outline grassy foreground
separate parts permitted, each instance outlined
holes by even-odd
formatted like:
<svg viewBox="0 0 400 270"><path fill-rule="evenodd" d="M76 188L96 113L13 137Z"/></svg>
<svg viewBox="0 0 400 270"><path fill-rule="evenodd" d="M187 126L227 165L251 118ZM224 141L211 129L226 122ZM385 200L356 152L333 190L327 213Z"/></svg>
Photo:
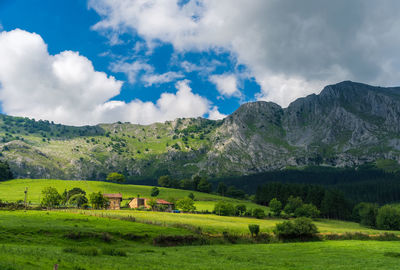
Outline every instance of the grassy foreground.
<svg viewBox="0 0 400 270"><path fill-rule="evenodd" d="M97 181L67 180L41 179L17 179L13 180L0 182L0 199L11 202L24 199L24 191L27 186L28 188L28 201L34 204L40 203L41 197L41 191L46 187L51 186L57 188L58 192L62 192L66 189L70 189L74 187L78 187L84 190L88 193L96 192L100 191L104 193L122 193L124 199L131 198L139 195L143 197L150 197L152 186L132 185L125 184L127 185ZM248 208L262 208L267 211L267 208L247 201L243 201L225 197L199 192L177 189L165 188L160 188L160 193L158 197L167 200L171 198L179 199L188 196L188 194L192 192L195 196L197 210L201 211L204 210L212 211L214 208L215 202L223 200L231 202L235 204L241 203L245 204ZM129 201L123 200L122 205Z"/></svg>
<svg viewBox="0 0 400 270"><path fill-rule="evenodd" d="M157 247L152 245L148 239L139 236L150 237L160 234L185 234L190 233L184 229L170 228L139 223L126 220L119 220L68 213L39 211L0 211L0 269L52 269L55 264L59 264L59 269L129 269L133 268L142 269L400 269L400 258L396 257L400 250L398 242L358 241L329 241L302 243L245 245L247 244L171 247ZM66 237L73 232L80 232L86 237L76 238ZM108 240L96 236L109 234ZM137 238L127 238L126 235L136 234ZM85 232L92 232L88 236Z"/></svg>
<svg viewBox="0 0 400 270"><path fill-rule="evenodd" d="M128 210L120 210L116 211L104 210L72 210L74 212L97 216L120 216L122 217L131 216L135 217L137 221L169 226L172 225L188 225L201 228L203 232L214 234L219 234L225 231L232 233L245 234L249 233L248 224L259 224L261 232L271 232L277 223L285 220L281 219L259 219L244 217L233 217L219 216L211 214L191 214L159 212ZM388 231L371 229L354 222L334 220L320 219L314 222L321 233L331 233L360 232L372 235L379 234L386 232L400 234L400 231Z"/></svg>

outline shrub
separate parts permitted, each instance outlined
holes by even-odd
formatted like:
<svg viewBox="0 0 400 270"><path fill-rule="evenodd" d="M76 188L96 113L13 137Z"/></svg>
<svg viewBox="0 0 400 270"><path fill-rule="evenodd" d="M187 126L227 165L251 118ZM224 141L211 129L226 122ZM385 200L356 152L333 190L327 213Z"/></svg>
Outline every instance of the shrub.
<svg viewBox="0 0 400 270"><path fill-rule="evenodd" d="M151 196L154 197L158 196L160 191L159 190L157 187L153 187L151 190Z"/></svg>
<svg viewBox="0 0 400 270"><path fill-rule="evenodd" d="M122 174L115 172L113 172L109 174L108 175L106 179L108 181L112 182L116 182L120 183L125 182L125 176Z"/></svg>
<svg viewBox="0 0 400 270"><path fill-rule="evenodd" d="M176 207L180 210L184 212L192 212L196 210L196 208L193 200L187 197L177 201L176 203Z"/></svg>
<svg viewBox="0 0 400 270"><path fill-rule="evenodd" d="M303 205L296 209L294 213L295 216L297 217L301 217L316 218L319 216L320 212L317 208L317 207L312 204L303 204Z"/></svg>
<svg viewBox="0 0 400 270"><path fill-rule="evenodd" d="M262 219L266 216L264 210L260 208L255 208L254 210L253 208L252 215L252 216L258 219Z"/></svg>
<svg viewBox="0 0 400 270"><path fill-rule="evenodd" d="M400 230L400 210L390 205L386 205L381 207L378 211L376 219L376 224L378 229L393 230Z"/></svg>
<svg viewBox="0 0 400 270"><path fill-rule="evenodd" d="M73 205L75 205L79 208L80 208L84 205L88 203L88 199L86 198L84 194L75 194L69 199L69 203Z"/></svg>
<svg viewBox="0 0 400 270"><path fill-rule="evenodd" d="M246 210L246 205L242 204L238 204L240 205L236 205L235 210L235 214L238 216L243 216L245 214Z"/></svg>
<svg viewBox="0 0 400 270"><path fill-rule="evenodd" d="M366 203L363 202L356 205L353 210L353 217L356 221L361 223L362 225L370 227L376 227L376 219L378 211L378 204Z"/></svg>
<svg viewBox="0 0 400 270"><path fill-rule="evenodd" d="M188 197L193 200L195 199L195 196L192 192L188 194Z"/></svg>
<svg viewBox="0 0 400 270"><path fill-rule="evenodd" d="M302 217L296 219L293 221L285 221L281 223L276 224L274 232L280 239L293 239L306 240L314 238L318 232L317 227L313 224L311 219Z"/></svg>
<svg viewBox="0 0 400 270"><path fill-rule="evenodd" d="M274 216L279 216L282 210L282 204L278 199L274 198L269 202L269 206Z"/></svg>
<svg viewBox="0 0 400 270"><path fill-rule="evenodd" d="M302 199L300 197L296 197L290 196L288 199L288 201L284 209L284 211L288 214L294 214L295 210L303 205Z"/></svg>
<svg viewBox="0 0 400 270"><path fill-rule="evenodd" d="M260 226L256 224L249 224L248 227L251 234L251 236L255 236L257 237L260 231Z"/></svg>
<svg viewBox="0 0 400 270"><path fill-rule="evenodd" d="M96 193L91 193L89 196L90 203L91 203L93 208L98 209L104 208L106 207L108 203L108 199L104 197L102 193L100 191Z"/></svg>
<svg viewBox="0 0 400 270"><path fill-rule="evenodd" d="M234 206L230 203L224 201L220 201L216 203L214 207L214 213L221 216L232 216L236 213L235 212Z"/></svg>
<svg viewBox="0 0 400 270"><path fill-rule="evenodd" d="M52 187L48 187L42 190L42 194L43 198L42 197L41 205L46 207L51 208L60 204L62 198L61 197L56 188Z"/></svg>

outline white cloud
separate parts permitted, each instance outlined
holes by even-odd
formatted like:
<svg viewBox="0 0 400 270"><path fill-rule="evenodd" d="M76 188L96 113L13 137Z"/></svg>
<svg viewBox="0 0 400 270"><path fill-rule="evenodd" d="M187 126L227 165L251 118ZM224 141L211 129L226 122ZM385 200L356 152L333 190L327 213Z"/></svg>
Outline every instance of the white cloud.
<svg viewBox="0 0 400 270"><path fill-rule="evenodd" d="M178 80L176 79L181 79L185 76L183 74L178 72L174 72L170 71L162 74L147 74L143 75L141 79L145 84L146 87L153 86L151 85L155 85L172 82Z"/></svg>
<svg viewBox="0 0 400 270"><path fill-rule="evenodd" d="M110 100L120 93L122 82L102 72L95 71L90 60L76 52L65 51L55 55L48 55L47 46L39 35L17 29L12 31L0 33L0 98L3 112L11 115L32 117L38 119L52 120L56 122L75 125L94 124L101 122L107 122L126 121L145 124L174 119L178 117L196 117L205 115L209 112L210 104L208 100L192 92L187 80L176 83L177 93L163 93L156 103L142 101L137 99L130 102ZM133 64L125 67L134 73L138 68ZM141 68L149 68L140 63Z"/></svg>
<svg viewBox="0 0 400 270"><path fill-rule="evenodd" d="M216 85L218 91L221 95L226 97L230 97L234 96L239 97L241 96L241 93L238 88L237 84L238 84L236 76L233 74L224 74L220 75L213 75L209 77L209 80Z"/></svg>
<svg viewBox="0 0 400 270"><path fill-rule="evenodd" d="M400 34L400 18L397 13L400 8L400 1L394 0L376 1L372 0L336 1L309 0L305 2L294 0L283 1L263 0L234 0L191 0L182 6L180 0L91 0L88 5L94 9L104 18L93 27L99 31L108 31L114 33L124 33L129 32L139 35L149 43L162 41L173 44L175 49L182 52L191 51L226 50L237 58L238 63L246 65L262 89L258 96L277 102L285 106L295 98L321 89L323 85L347 79L384 85L400 84Z"/></svg>
<svg viewBox="0 0 400 270"><path fill-rule="evenodd" d="M224 118L228 116L227 115L220 113L217 106L215 106L209 111L208 115L209 114L208 118L211 120L219 120Z"/></svg>

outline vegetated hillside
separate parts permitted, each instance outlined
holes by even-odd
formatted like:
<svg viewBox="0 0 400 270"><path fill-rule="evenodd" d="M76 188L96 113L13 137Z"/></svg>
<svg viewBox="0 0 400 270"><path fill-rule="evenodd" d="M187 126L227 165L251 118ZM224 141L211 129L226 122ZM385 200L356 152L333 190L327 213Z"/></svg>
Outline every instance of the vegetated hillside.
<svg viewBox="0 0 400 270"><path fill-rule="evenodd" d="M13 180L0 182L0 200L12 202L24 199L24 194L25 188L28 188L28 202L35 204L39 204L42 197L41 191L48 186L55 187L61 194L65 190L69 190L75 187L81 188L88 194L93 192L114 193L121 193L123 197L122 207L131 199L139 195L146 198L151 198L151 192L152 186L120 184L97 181L88 181L44 179L17 179ZM248 209L261 208L267 211L267 208L248 201L234 199L211 194L194 191L159 187L160 194L156 197L167 200L178 200L187 197L190 193L194 193L196 210L201 211L206 210L213 211L215 203L219 201L226 201L234 204L245 204Z"/></svg>
<svg viewBox="0 0 400 270"><path fill-rule="evenodd" d="M292 167L319 165L338 167L351 167L379 160L400 160L400 88L384 88L346 81L338 84L325 87L319 95L312 95L296 100L287 108L282 108L278 105L270 102L256 102L244 104L235 112L223 120L213 121L200 118L194 119L181 119L144 126L126 123L104 124L92 127L73 127L3 115L0 120L0 131L2 159L8 161L15 177L74 179L91 179L104 180L108 172L116 171L125 174L129 180L152 179L168 174L178 178L183 178L198 174L213 178L240 175L246 175Z"/></svg>

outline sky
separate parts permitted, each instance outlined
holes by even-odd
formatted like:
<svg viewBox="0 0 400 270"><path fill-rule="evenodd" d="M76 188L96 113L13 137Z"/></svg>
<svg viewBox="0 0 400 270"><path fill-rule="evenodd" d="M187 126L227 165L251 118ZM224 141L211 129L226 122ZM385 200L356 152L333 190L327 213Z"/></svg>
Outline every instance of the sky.
<svg viewBox="0 0 400 270"><path fill-rule="evenodd" d="M89 125L121 121L142 124L172 120L181 117L205 117L211 119L221 119L235 110L243 103L261 100L274 102L285 108L297 98L320 92L326 85L348 80L383 86L400 86L400 1L396 0L303 0L117 0L0 0L0 96L1 112L10 115L47 120L70 125Z"/></svg>

